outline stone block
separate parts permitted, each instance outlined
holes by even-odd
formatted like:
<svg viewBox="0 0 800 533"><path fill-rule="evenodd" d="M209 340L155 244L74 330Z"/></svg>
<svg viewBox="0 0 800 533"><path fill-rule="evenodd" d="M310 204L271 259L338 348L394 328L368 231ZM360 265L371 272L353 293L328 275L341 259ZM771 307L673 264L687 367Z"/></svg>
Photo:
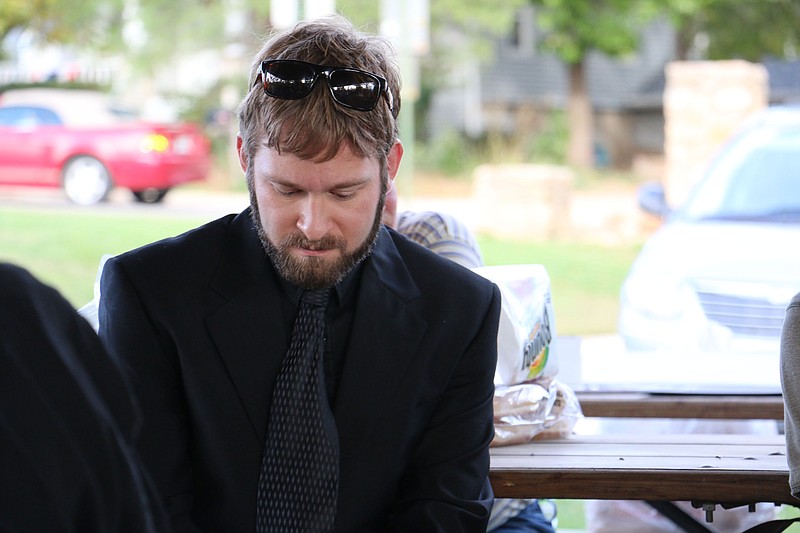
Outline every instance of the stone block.
<svg viewBox="0 0 800 533"><path fill-rule="evenodd" d="M477 226L478 231L497 237L530 241L556 239L570 237L570 197L574 176L571 170L563 166L535 164L518 164L490 165L478 166L474 171L473 190L478 219Z"/></svg>

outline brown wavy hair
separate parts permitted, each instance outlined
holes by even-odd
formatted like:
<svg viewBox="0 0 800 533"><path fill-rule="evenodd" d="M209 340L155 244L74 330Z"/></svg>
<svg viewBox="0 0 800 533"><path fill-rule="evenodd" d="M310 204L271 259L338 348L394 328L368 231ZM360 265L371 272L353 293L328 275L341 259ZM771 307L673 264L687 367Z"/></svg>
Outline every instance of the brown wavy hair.
<svg viewBox="0 0 800 533"><path fill-rule="evenodd" d="M360 157L376 157L384 168L387 154L398 138L397 116L400 108L400 75L389 43L381 37L360 32L347 20L339 15L299 23L291 29L272 35L255 57L249 75L250 89L238 109L240 133L248 160L252 160L259 146L265 145L282 153L290 153L307 160L324 161L332 159L344 144ZM350 109L333 102L324 79L320 79L309 96L298 100L285 100L267 96L258 82L260 63L266 59L294 59L327 66L356 68L385 77L393 101L392 111L383 96L374 109L367 112Z"/></svg>

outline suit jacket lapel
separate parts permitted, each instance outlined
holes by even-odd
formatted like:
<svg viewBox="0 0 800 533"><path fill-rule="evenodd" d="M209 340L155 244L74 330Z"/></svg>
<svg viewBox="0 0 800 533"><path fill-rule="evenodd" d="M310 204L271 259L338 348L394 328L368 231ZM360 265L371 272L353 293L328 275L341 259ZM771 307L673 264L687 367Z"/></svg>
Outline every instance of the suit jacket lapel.
<svg viewBox="0 0 800 533"><path fill-rule="evenodd" d="M383 412L383 408L393 395L393 388L404 373L427 327L427 323L408 308L406 303L418 297L419 290L407 270L388 232L383 228L376 247L365 266L358 295L357 309L342 370L334 412L340 431L340 438L363 439Z"/></svg>
<svg viewBox="0 0 800 533"><path fill-rule="evenodd" d="M255 435L263 442L265 438L267 416L271 399L271 385L281 366L281 358L268 358L266 352L285 353L288 344L280 305L274 305L280 301L279 289L246 211L237 217L232 226L228 248L221 260L211 285L221 302L220 306L206 318L206 326L239 397L242 407L246 412Z"/></svg>

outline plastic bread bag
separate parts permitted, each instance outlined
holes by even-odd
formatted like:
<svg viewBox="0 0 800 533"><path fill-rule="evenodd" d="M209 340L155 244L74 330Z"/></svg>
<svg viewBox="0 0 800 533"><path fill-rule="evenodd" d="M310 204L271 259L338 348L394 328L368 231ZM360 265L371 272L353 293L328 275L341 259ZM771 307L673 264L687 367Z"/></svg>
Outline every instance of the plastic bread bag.
<svg viewBox="0 0 800 533"><path fill-rule="evenodd" d="M571 388L556 379L551 379L507 386L496 386L494 398L494 415L495 437L490 446L498 446L527 443L535 439L563 438L571 434L575 425L583 416L577 397Z"/></svg>
<svg viewBox="0 0 800 533"><path fill-rule="evenodd" d="M472 270L494 282L500 289L502 300L501 313L498 334L498 358L495 380L495 385L508 385L556 377L558 370L556 330L551 295L549 275L542 264L524 264L481 267Z"/></svg>

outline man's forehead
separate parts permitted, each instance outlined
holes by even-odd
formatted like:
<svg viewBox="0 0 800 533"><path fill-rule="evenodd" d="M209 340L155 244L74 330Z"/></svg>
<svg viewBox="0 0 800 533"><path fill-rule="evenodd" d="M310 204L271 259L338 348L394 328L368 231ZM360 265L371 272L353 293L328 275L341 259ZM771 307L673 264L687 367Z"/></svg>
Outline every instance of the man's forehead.
<svg viewBox="0 0 800 533"><path fill-rule="evenodd" d="M281 153L274 149L265 148L257 152L254 163L254 171L271 182L298 185L304 184L317 187L337 188L362 185L372 181L380 181L380 163L374 158L364 158L348 152L338 154L333 158L321 161L300 158L293 154L287 153Z"/></svg>

